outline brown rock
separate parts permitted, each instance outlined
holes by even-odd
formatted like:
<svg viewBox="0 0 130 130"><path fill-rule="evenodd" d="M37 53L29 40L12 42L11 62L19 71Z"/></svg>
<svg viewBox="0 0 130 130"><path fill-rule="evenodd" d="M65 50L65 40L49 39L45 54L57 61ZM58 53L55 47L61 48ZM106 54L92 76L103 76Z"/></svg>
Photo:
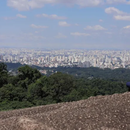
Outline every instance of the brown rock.
<svg viewBox="0 0 130 130"><path fill-rule="evenodd" d="M130 130L130 93L126 93L122 94L116 94L109 96L102 96L92 97L86 100L76 101L78 102L64 103L51 105L36 107L25 109L10 111L4 112L0 112L0 130Z"/></svg>

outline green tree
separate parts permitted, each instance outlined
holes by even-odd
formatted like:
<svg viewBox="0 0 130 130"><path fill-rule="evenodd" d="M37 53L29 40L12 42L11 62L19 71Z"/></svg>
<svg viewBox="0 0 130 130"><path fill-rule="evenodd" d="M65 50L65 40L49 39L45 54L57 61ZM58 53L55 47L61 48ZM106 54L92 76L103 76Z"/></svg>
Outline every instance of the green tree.
<svg viewBox="0 0 130 130"><path fill-rule="evenodd" d="M62 72L57 72L59 73L56 73L50 76L48 80L49 85L47 86L48 88L48 94L52 96L53 99L57 102L61 102L63 101L65 96L67 95L73 90L74 86L74 79L71 75L60 73Z"/></svg>
<svg viewBox="0 0 130 130"><path fill-rule="evenodd" d="M6 84L8 85L4 85L4 86L0 88L0 102L4 101L5 100L13 101L13 99L15 96L13 93L13 92L15 88L12 84Z"/></svg>
<svg viewBox="0 0 130 130"><path fill-rule="evenodd" d="M34 82L39 78L41 77L41 74L37 69L29 67L30 66L26 65L25 66L18 68L19 74L20 72L19 77L22 79L20 80L25 80L27 77L30 81L31 80Z"/></svg>
<svg viewBox="0 0 130 130"><path fill-rule="evenodd" d="M6 64L2 63L0 63L0 87L1 87L5 84L7 84L8 77L8 73Z"/></svg>
<svg viewBox="0 0 130 130"><path fill-rule="evenodd" d="M26 65L26 66L21 67L18 69L19 73L18 77L19 79L18 86L19 86L23 87L27 89L28 85L32 84L30 83L36 83L34 82L42 76L41 74L37 69L33 68L30 67Z"/></svg>

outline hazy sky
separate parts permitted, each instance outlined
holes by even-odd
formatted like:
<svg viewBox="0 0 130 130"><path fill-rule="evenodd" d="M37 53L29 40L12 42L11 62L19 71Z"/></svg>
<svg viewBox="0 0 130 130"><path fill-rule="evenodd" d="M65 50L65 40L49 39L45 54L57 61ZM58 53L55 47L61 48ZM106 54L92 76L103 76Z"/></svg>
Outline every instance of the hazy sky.
<svg viewBox="0 0 130 130"><path fill-rule="evenodd" d="M116 49L130 49L130 0L0 0L0 47L32 47L37 48L72 49Z"/></svg>

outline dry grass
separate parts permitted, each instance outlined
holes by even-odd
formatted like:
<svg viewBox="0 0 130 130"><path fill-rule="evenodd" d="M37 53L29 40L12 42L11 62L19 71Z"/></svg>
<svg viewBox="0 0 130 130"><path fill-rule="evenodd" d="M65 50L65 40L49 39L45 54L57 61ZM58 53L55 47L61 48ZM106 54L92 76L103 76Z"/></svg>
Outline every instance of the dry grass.
<svg viewBox="0 0 130 130"><path fill-rule="evenodd" d="M65 103L50 105L31 108L18 110L4 112L0 112L0 130L130 130L130 93L125 93L123 94L116 94L109 96L104 96L92 97L87 100L82 100L77 102Z"/></svg>

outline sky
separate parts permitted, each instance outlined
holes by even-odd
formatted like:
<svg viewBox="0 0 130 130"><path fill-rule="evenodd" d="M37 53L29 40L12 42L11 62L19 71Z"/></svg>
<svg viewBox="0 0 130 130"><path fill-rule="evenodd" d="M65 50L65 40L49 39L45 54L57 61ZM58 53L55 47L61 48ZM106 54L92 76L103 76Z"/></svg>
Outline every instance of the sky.
<svg viewBox="0 0 130 130"><path fill-rule="evenodd" d="M107 50L111 49L115 50L121 49L130 50L130 0L0 0L0 47L36 48L53 49L103 49Z"/></svg>

